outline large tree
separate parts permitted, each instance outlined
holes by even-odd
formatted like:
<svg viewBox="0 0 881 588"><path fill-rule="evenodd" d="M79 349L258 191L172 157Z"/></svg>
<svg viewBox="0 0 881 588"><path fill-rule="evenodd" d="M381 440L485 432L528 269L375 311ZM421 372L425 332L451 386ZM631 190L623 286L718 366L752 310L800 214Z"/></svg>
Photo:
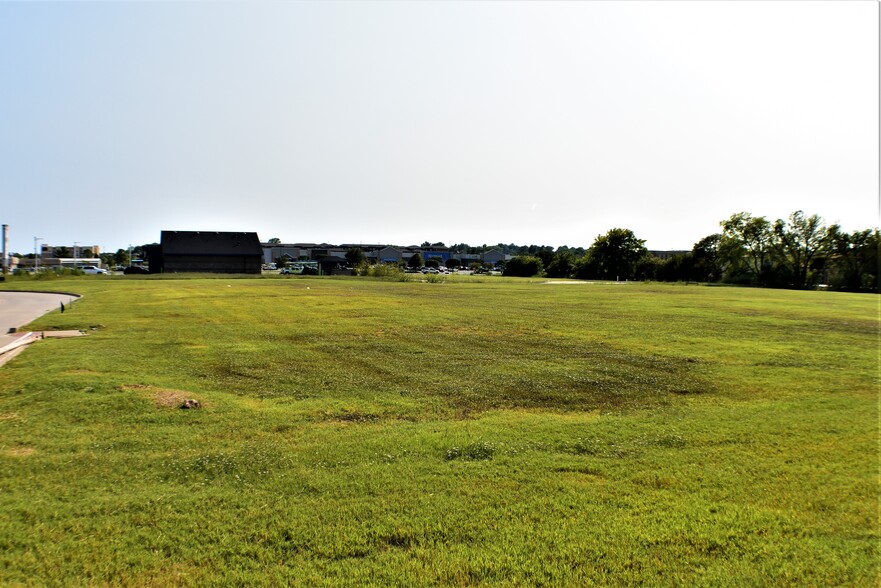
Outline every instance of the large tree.
<svg viewBox="0 0 881 588"><path fill-rule="evenodd" d="M797 211L790 214L788 222L778 218L773 228L780 263L785 267L790 277L791 285L800 288L807 287L809 280L809 272L812 263L816 257L827 249L830 243L828 232L821 219L818 215L805 216L804 211Z"/></svg>
<svg viewBox="0 0 881 588"><path fill-rule="evenodd" d="M579 265L578 272L579 277L620 280L633 279L636 275L636 269L641 260L649 255L644 245L645 240L638 239L630 229L613 228L604 235L598 236Z"/></svg>
<svg viewBox="0 0 881 588"><path fill-rule="evenodd" d="M881 247L881 234L878 229L871 229L849 233L842 232L836 224L828 229L829 249L827 264L829 268L829 283L833 288L852 291L879 291L879 275Z"/></svg>
<svg viewBox="0 0 881 588"><path fill-rule="evenodd" d="M725 256L732 265L736 265L740 259L745 259L748 269L753 274L755 282L763 283L767 264L769 264L774 242L774 235L770 222L763 217L754 217L748 213L742 212L733 215L728 219L720 223L723 229L721 248Z"/></svg>
<svg viewBox="0 0 881 588"><path fill-rule="evenodd" d="M561 248L555 253L550 261L546 266L546 275L551 278L569 278L574 272L576 264L576 257L570 250Z"/></svg>
<svg viewBox="0 0 881 588"><path fill-rule="evenodd" d="M117 249L113 256L113 262L117 265L129 265L129 259L128 252L124 249Z"/></svg>
<svg viewBox="0 0 881 588"><path fill-rule="evenodd" d="M718 281L721 278L724 268L719 252L719 246L722 239L722 234L714 234L703 238L694 244L691 254L692 259L691 278L697 281L706 282Z"/></svg>
<svg viewBox="0 0 881 588"><path fill-rule="evenodd" d="M355 247L347 250L345 254L345 258L349 266L354 267L366 262L366 258L361 248Z"/></svg>

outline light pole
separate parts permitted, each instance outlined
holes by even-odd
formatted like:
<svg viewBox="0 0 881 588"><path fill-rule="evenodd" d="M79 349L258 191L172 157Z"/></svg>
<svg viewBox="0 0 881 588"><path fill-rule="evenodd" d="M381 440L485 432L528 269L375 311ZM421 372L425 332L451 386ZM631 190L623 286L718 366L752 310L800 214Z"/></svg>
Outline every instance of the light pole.
<svg viewBox="0 0 881 588"><path fill-rule="evenodd" d="M130 243L128 247L129 258L128 265L131 266L133 265L132 260L132 246Z"/></svg>
<svg viewBox="0 0 881 588"><path fill-rule="evenodd" d="M79 242L74 242L74 270L78 265L78 248Z"/></svg>
<svg viewBox="0 0 881 588"><path fill-rule="evenodd" d="M42 241L44 239L40 237L34 237L34 241L35 263L35 273L39 271L39 258L40 260L37 244L38 246L38 241Z"/></svg>

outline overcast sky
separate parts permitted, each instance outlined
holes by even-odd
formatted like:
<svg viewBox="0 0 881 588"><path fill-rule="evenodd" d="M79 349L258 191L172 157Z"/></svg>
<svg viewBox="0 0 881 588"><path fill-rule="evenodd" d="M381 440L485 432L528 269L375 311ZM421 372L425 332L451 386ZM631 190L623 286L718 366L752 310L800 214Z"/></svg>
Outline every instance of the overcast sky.
<svg viewBox="0 0 881 588"><path fill-rule="evenodd" d="M774 220L800 208L853 231L879 225L879 5L876 1L603 2L1 3L0 15L0 222L10 225L11 251L32 252L36 236L48 244L99 244L105 251L159 240L161 230L257 231L263 241L416 244L426 241L589 246L597 235L615 227L629 228L652 249L689 249L733 213L745 211Z"/></svg>

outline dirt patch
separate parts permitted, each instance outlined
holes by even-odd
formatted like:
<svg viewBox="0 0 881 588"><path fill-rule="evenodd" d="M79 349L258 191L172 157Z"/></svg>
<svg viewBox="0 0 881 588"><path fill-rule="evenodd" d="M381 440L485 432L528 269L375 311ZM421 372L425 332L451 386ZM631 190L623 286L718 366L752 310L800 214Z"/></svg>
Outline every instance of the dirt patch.
<svg viewBox="0 0 881 588"><path fill-rule="evenodd" d="M16 447L12 448L8 448L3 450L4 455L8 457L19 458L27 457L35 453L35 448L31 447Z"/></svg>
<svg viewBox="0 0 881 588"><path fill-rule="evenodd" d="M158 408L179 408L189 400L194 398L192 394L186 391L171 389L160 388L147 385L136 384L132 385L122 385L117 388L124 391L135 391L144 392L154 403ZM204 406L204 402L199 401L200 406Z"/></svg>

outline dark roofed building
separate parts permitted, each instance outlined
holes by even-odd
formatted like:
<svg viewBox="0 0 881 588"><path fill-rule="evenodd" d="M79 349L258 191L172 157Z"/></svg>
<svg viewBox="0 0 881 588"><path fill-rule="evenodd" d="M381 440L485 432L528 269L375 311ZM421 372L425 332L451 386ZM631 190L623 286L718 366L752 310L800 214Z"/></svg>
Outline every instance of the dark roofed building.
<svg viewBox="0 0 881 588"><path fill-rule="evenodd" d="M322 273L328 275L348 275L352 273L350 269L348 270L340 269L346 267L347 261L344 257L334 256L325 256L318 261Z"/></svg>
<svg viewBox="0 0 881 588"><path fill-rule="evenodd" d="M161 268L155 269L151 260L151 272L155 273L159 271L169 273L191 272L261 274L263 252L257 233L250 232L161 231Z"/></svg>

